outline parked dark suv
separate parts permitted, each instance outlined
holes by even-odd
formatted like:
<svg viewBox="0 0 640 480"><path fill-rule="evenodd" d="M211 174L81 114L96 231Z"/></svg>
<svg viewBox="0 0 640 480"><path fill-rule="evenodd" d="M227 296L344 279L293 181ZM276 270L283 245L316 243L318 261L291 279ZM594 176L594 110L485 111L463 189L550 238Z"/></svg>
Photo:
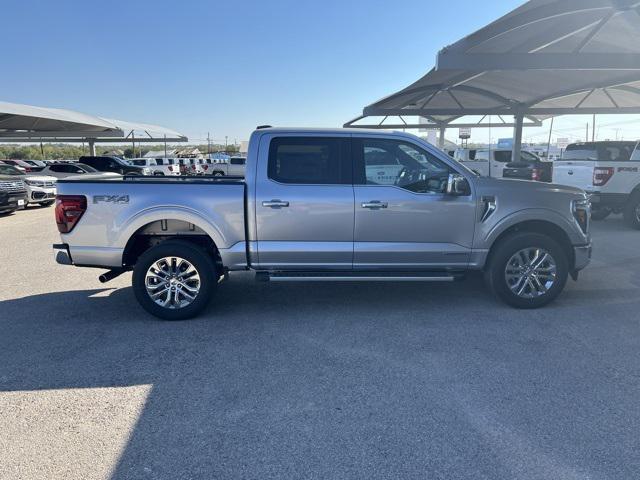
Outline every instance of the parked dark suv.
<svg viewBox="0 0 640 480"><path fill-rule="evenodd" d="M143 167L132 165L119 157L111 156L82 156L79 160L80 163L87 165L101 172L111 172L123 175L151 175L151 170L147 167Z"/></svg>
<svg viewBox="0 0 640 480"><path fill-rule="evenodd" d="M27 200L27 193L25 185L21 174L15 175L16 170L11 166L0 163L0 214L10 213L18 209L26 208Z"/></svg>

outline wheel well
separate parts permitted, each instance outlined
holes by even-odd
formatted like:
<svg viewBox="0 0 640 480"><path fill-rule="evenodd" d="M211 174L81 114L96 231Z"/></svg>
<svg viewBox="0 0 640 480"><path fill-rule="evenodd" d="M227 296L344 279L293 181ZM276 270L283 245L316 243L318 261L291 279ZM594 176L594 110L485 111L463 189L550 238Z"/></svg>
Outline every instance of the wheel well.
<svg viewBox="0 0 640 480"><path fill-rule="evenodd" d="M520 223L513 226L502 232L494 242L489 252L485 266L488 267L491 262L491 258L497 246L507 237L515 233L524 232L543 234L548 236L556 241L562 247L566 254L568 259L571 271L575 262L573 246L570 239L564 230L555 224L545 221L532 220Z"/></svg>
<svg viewBox="0 0 640 480"><path fill-rule="evenodd" d="M168 219L164 220L155 221L145 225L137 230L128 241L123 254L123 265L126 267L133 267L141 255L150 248L154 247L168 240L173 240L178 239L190 242L199 246L207 252L211 254L217 265L222 271L223 265L218 249L214 241L206 232L195 225L185 221Z"/></svg>

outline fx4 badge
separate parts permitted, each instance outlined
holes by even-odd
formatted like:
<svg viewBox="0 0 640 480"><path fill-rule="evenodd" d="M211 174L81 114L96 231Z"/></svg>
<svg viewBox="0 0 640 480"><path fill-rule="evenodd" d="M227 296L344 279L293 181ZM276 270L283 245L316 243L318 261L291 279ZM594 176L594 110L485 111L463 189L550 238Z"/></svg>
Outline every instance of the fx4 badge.
<svg viewBox="0 0 640 480"><path fill-rule="evenodd" d="M93 203L96 204L101 203L124 204L129 204L129 195L97 195L93 197Z"/></svg>

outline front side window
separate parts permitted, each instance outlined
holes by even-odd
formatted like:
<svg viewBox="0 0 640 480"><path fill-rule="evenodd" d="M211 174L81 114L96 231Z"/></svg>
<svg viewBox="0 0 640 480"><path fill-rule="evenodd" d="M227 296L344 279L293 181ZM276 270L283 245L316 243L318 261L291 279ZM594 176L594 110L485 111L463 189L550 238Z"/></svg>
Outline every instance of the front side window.
<svg viewBox="0 0 640 480"><path fill-rule="evenodd" d="M477 151L474 160L477 161L488 161L489 159L489 151L485 150L479 150L481 151Z"/></svg>
<svg viewBox="0 0 640 480"><path fill-rule="evenodd" d="M12 166L5 164L0 164L0 175L23 175L23 173L19 170Z"/></svg>
<svg viewBox="0 0 640 480"><path fill-rule="evenodd" d="M273 138L270 143L268 165L268 178L281 183L317 185L329 185L352 184L351 162L348 154L349 140L340 138L306 137Z"/></svg>
<svg viewBox="0 0 640 480"><path fill-rule="evenodd" d="M450 169L446 164L428 152L410 143L396 140L378 139L356 139L354 143L356 162L356 180L358 184L392 186L396 186L415 193L430 194L444 194L446 190Z"/></svg>

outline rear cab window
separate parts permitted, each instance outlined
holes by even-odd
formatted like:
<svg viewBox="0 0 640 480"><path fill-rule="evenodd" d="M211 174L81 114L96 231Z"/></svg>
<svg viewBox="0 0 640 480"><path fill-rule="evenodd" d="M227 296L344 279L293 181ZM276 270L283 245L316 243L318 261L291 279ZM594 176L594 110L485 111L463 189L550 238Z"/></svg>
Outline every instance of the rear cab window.
<svg viewBox="0 0 640 480"><path fill-rule="evenodd" d="M595 143L575 144L569 145L562 155L560 161L569 161L573 160L605 162L624 162L632 160L632 155L636 146L636 142L597 142Z"/></svg>
<svg viewBox="0 0 640 480"><path fill-rule="evenodd" d="M352 185L352 164L350 156L350 138L312 137L275 137L270 141L268 163L268 178L279 183L290 184L325 185Z"/></svg>

